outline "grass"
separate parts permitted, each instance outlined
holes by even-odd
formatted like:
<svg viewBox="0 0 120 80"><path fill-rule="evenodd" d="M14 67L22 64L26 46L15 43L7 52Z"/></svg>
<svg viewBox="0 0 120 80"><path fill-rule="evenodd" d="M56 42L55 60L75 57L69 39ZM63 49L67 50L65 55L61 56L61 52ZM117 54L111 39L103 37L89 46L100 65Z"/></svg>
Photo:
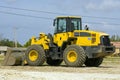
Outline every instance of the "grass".
<svg viewBox="0 0 120 80"><path fill-rule="evenodd" d="M109 57L111 56L104 58L104 61L109 61L113 62L116 61L120 61L120 57Z"/></svg>
<svg viewBox="0 0 120 80"><path fill-rule="evenodd" d="M105 58L104 57L103 64L114 64L112 65L117 64L119 65L120 63L120 57L111 57L109 56Z"/></svg>
<svg viewBox="0 0 120 80"><path fill-rule="evenodd" d="M4 59L4 55L0 55L0 66L1 64Z"/></svg>
<svg viewBox="0 0 120 80"><path fill-rule="evenodd" d="M0 61L4 59L4 55L0 55Z"/></svg>

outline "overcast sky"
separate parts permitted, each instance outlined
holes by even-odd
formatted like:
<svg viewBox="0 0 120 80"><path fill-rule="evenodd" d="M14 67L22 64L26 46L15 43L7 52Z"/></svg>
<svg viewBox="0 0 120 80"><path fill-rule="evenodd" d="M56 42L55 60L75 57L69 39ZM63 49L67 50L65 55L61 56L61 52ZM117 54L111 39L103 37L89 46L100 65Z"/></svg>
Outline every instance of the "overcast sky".
<svg viewBox="0 0 120 80"><path fill-rule="evenodd" d="M86 24L93 30L102 31L107 33L111 35L116 34L120 35L120 0L0 0L0 6L3 6L17 8L34 10L41 11L57 13L69 14L67 16L70 14L71 15L77 15L82 16L82 18L83 22L92 22L94 23L83 23L83 28L85 25ZM22 44L23 44L30 38L34 35L35 36L39 36L37 35L41 32L49 33L53 33L54 29L53 24L53 20L51 19L46 19L29 17L14 15L2 13L1 11L19 14L25 15L29 15L33 16L49 18L54 18L57 16L62 16L62 14L54 14L38 12L29 11L14 9L12 9L0 7L0 35L2 34L4 38L7 38L11 40L14 40L14 28L16 28L16 30L17 40ZM107 17L110 19L93 18L95 17ZM86 16L94 16L92 17L84 17ZM96 23L102 23L100 24L94 24ZM111 25L112 24L114 25Z"/></svg>

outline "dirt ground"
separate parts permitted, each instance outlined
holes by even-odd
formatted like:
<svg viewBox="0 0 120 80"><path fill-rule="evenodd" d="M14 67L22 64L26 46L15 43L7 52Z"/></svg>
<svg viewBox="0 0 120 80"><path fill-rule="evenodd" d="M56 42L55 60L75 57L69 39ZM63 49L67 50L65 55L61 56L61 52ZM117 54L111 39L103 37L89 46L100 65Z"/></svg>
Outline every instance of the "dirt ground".
<svg viewBox="0 0 120 80"><path fill-rule="evenodd" d="M64 64L64 63L60 66L49 66L46 64L42 66L32 67L34 66L0 66L0 80L120 80L120 62L117 60L120 60L120 59L115 60L113 59L107 60L109 59L105 60L104 60L102 65L99 67L84 67L86 66L80 67L66 67Z"/></svg>

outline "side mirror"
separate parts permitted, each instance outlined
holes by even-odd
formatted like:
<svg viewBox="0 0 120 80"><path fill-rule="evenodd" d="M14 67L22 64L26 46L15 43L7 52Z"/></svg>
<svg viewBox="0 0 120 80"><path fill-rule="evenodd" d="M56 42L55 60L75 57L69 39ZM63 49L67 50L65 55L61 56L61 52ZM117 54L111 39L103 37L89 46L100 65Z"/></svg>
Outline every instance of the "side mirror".
<svg viewBox="0 0 120 80"><path fill-rule="evenodd" d="M89 28L86 24L85 26L85 30L89 30Z"/></svg>
<svg viewBox="0 0 120 80"><path fill-rule="evenodd" d="M55 26L56 20L57 19L54 19L53 26Z"/></svg>

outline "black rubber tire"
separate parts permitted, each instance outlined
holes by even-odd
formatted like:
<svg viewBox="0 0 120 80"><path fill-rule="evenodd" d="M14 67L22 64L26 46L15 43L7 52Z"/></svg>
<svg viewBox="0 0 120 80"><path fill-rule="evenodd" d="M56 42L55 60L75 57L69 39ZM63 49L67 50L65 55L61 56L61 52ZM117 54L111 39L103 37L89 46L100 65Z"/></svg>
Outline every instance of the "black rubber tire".
<svg viewBox="0 0 120 80"><path fill-rule="evenodd" d="M104 58L89 58L91 59L86 59L85 65L89 67L97 67L102 63L103 59Z"/></svg>
<svg viewBox="0 0 120 80"><path fill-rule="evenodd" d="M28 63L28 65L34 66L38 66L42 65L45 61L46 59L44 50L41 46L37 45L31 45L33 46L29 46L28 49L27 49L25 54L27 63ZM35 61L31 61L29 58L29 52L32 50L34 50L38 52L38 57Z"/></svg>
<svg viewBox="0 0 120 80"><path fill-rule="evenodd" d="M83 48L77 45L72 45L68 46L64 51L63 56L64 61L67 66L74 67L79 67L83 65L86 59L86 55ZM75 51L77 55L77 57L76 61L72 62L70 62L67 58L68 52L72 50Z"/></svg>
<svg viewBox="0 0 120 80"><path fill-rule="evenodd" d="M52 60L51 58L47 58L46 64L47 62L48 65L55 66L59 66L62 62L63 60L58 59L56 60Z"/></svg>

